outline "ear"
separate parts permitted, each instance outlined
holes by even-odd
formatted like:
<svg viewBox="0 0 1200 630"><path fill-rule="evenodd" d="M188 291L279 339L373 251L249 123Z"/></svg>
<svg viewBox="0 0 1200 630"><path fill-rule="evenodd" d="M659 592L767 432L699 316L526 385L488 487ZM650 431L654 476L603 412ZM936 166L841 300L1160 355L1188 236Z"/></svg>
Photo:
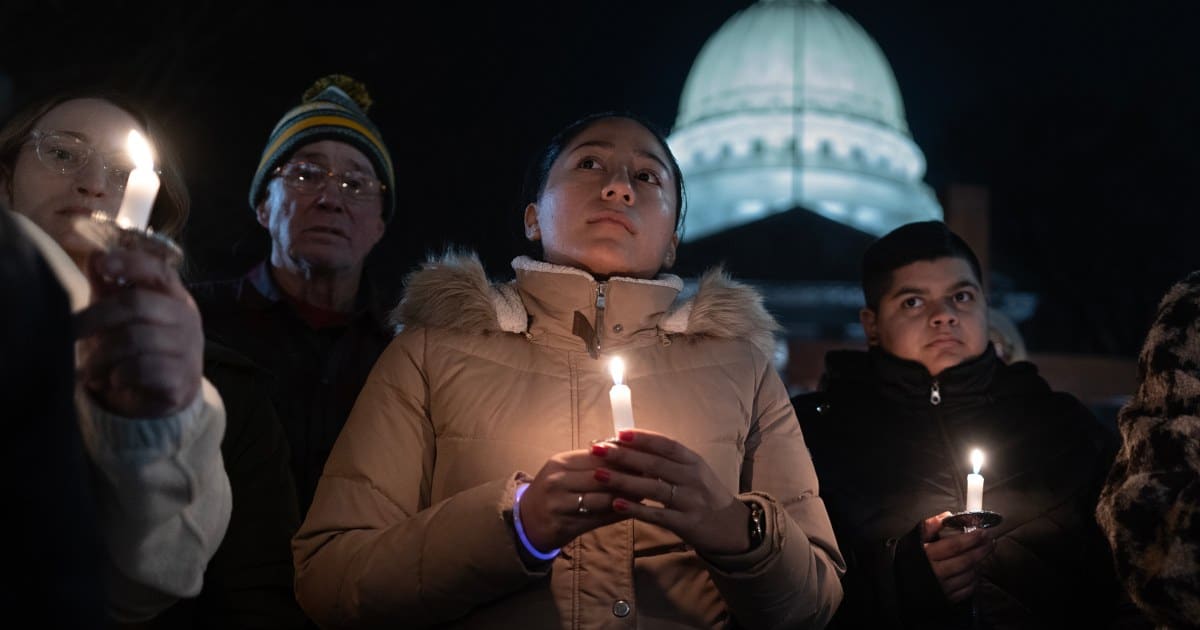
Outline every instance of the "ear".
<svg viewBox="0 0 1200 630"><path fill-rule="evenodd" d="M269 230L270 214L269 210L267 210L266 205L267 198L265 195L256 207L255 210L257 220L260 225Z"/></svg>
<svg viewBox="0 0 1200 630"><path fill-rule="evenodd" d="M540 228L537 217L537 207L535 203L529 203L526 208L524 213L525 235L528 240L533 241L538 241L541 239Z"/></svg>
<svg viewBox="0 0 1200 630"><path fill-rule="evenodd" d="M880 343L878 331L877 314L873 310L863 307L859 312L860 323L862 326L869 345L876 346Z"/></svg>
<svg viewBox="0 0 1200 630"><path fill-rule="evenodd" d="M664 257L663 268L666 269L670 269L676 260L676 251L678 246L679 238L678 233L672 235L667 251Z"/></svg>

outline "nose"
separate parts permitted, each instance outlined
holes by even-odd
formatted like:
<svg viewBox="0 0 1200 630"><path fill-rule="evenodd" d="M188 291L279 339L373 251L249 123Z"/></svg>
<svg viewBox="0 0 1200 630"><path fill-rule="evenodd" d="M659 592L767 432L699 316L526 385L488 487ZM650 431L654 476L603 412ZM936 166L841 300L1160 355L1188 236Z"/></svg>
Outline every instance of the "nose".
<svg viewBox="0 0 1200 630"><path fill-rule="evenodd" d="M618 168L614 173L602 190L602 197L607 200L614 199L618 199L623 203L627 205L632 205L635 200L635 192L627 169L623 168Z"/></svg>
<svg viewBox="0 0 1200 630"><path fill-rule="evenodd" d="M320 186L316 200L317 207L321 209L336 212L341 212L345 210L345 202L347 193L343 193L335 181L327 178Z"/></svg>
<svg viewBox="0 0 1200 630"><path fill-rule="evenodd" d="M937 300L935 303L935 309L930 319L930 325L934 327L955 325L959 322L953 304L943 300Z"/></svg>
<svg viewBox="0 0 1200 630"><path fill-rule="evenodd" d="M77 192L86 197L102 197L109 193L109 181L105 170L102 161L97 159L90 159L74 176L74 181Z"/></svg>

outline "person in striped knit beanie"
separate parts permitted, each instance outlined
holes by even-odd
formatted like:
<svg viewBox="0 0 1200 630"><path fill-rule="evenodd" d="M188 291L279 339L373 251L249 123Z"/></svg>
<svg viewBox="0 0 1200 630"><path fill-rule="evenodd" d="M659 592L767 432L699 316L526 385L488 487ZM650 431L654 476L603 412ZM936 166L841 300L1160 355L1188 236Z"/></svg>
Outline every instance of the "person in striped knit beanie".
<svg viewBox="0 0 1200 630"><path fill-rule="evenodd" d="M365 114L373 103L364 85L345 75L334 74L319 79L303 94L302 103L284 114L272 131L262 155L250 188L250 206L256 209L264 199L269 182L299 149L322 140L341 142L362 153L361 157L368 161L373 171L370 175L378 179L382 185L379 196L383 203L382 215L386 223L393 215L395 202L394 175L391 157L379 130Z"/></svg>
<svg viewBox="0 0 1200 630"><path fill-rule="evenodd" d="M208 336L230 347L273 374L272 401L288 440L301 517L306 512L326 459L374 362L393 336L385 315L392 300L376 292L366 271L366 257L381 239L396 209L393 162L379 129L366 114L372 102L364 85L345 75L332 75L321 78L305 92L299 105L288 110L270 131L250 187L249 202L259 223L270 233L270 255L241 278L192 285Z"/></svg>

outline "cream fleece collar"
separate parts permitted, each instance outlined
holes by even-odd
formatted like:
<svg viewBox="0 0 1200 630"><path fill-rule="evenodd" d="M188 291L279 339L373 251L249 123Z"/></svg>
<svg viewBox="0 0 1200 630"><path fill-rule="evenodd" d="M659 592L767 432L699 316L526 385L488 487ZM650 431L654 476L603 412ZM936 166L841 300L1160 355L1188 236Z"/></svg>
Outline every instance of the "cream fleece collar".
<svg viewBox="0 0 1200 630"><path fill-rule="evenodd" d="M391 314L390 322L398 327L415 326L446 328L468 332L503 332L523 334L528 332L528 313L513 283L491 283L474 252L450 251L423 264L421 269L410 274L405 280L405 297ZM744 338L770 356L774 348L774 335L780 327L762 305L762 298L755 289L733 280L720 267L703 274L694 298L676 301L658 322L660 333L713 338ZM594 281L591 275L579 269L546 263L522 256L512 260L514 270L578 275ZM676 275L662 274L654 279L619 278L624 282L644 283L682 290L685 283Z"/></svg>

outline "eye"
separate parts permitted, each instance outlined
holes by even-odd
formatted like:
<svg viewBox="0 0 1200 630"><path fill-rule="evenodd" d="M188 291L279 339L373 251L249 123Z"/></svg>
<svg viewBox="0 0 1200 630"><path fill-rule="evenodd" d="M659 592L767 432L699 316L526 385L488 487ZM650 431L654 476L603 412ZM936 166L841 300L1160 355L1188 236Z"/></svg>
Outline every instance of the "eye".
<svg viewBox="0 0 1200 630"><path fill-rule="evenodd" d="M58 144L53 144L45 148L43 155L55 162L60 162L66 164L76 163L80 159L81 154L66 145Z"/></svg>
<svg viewBox="0 0 1200 630"><path fill-rule="evenodd" d="M901 303L902 308L909 309L918 308L924 304L924 301L921 297L911 296L904 299Z"/></svg>
<svg viewBox="0 0 1200 630"><path fill-rule="evenodd" d="M975 300L975 296L973 292L964 290L956 293L953 296L954 301L960 303L966 303L971 302Z"/></svg>
<svg viewBox="0 0 1200 630"><path fill-rule="evenodd" d="M580 160L577 165L577 168L588 170L597 170L602 168L602 167L597 159L592 157L585 157Z"/></svg>
<svg viewBox="0 0 1200 630"><path fill-rule="evenodd" d="M123 183L127 181L132 169L122 166L110 166L108 170L110 178L115 181Z"/></svg>
<svg viewBox="0 0 1200 630"><path fill-rule="evenodd" d="M357 194L365 188L365 182L363 176L353 173L346 173L341 182L342 188L352 193Z"/></svg>
<svg viewBox="0 0 1200 630"><path fill-rule="evenodd" d="M133 161L123 154L107 157L105 164L105 168L115 177L119 176L128 177L129 174L136 166Z"/></svg>
<svg viewBox="0 0 1200 630"><path fill-rule="evenodd" d="M293 177L298 181L304 181L309 182L314 181L318 181L325 173L324 169L312 164L305 163L301 163L296 165L293 171Z"/></svg>
<svg viewBox="0 0 1200 630"><path fill-rule="evenodd" d="M39 158L48 165L65 169L72 169L83 165L89 157L91 149L88 145L76 137L65 134L52 132L37 139L37 149Z"/></svg>
<svg viewBox="0 0 1200 630"><path fill-rule="evenodd" d="M661 185L661 177L655 172L649 170L645 170L637 173L636 177L639 181L643 181L655 185Z"/></svg>

